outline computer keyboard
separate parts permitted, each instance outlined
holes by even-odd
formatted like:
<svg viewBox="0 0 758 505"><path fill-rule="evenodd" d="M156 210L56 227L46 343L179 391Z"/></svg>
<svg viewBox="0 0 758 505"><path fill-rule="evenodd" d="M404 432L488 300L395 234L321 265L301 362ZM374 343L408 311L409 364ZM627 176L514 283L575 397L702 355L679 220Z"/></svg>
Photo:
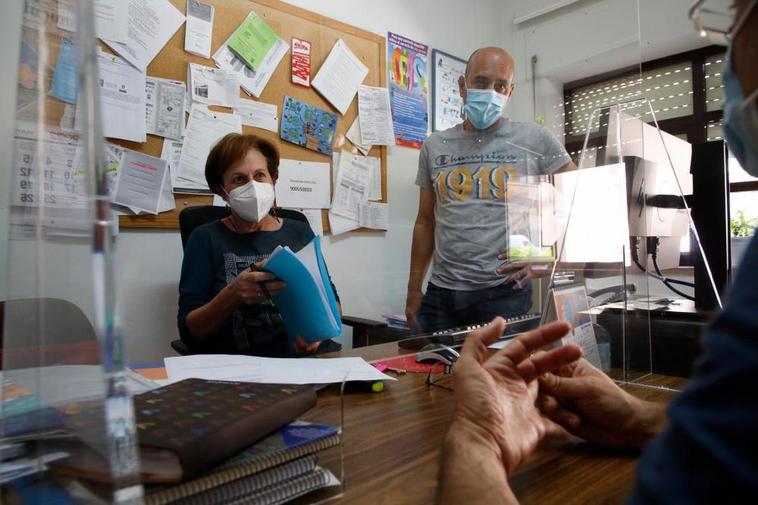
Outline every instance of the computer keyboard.
<svg viewBox="0 0 758 505"><path fill-rule="evenodd" d="M402 340L398 342L399 347L407 349L418 349L430 343L440 343L449 346L457 346L462 345L468 333L476 329L486 326L487 322L483 323L461 326L418 335ZM507 337L533 329L537 327L541 319L541 314L525 314L527 315L516 316L506 319L506 328L503 337Z"/></svg>

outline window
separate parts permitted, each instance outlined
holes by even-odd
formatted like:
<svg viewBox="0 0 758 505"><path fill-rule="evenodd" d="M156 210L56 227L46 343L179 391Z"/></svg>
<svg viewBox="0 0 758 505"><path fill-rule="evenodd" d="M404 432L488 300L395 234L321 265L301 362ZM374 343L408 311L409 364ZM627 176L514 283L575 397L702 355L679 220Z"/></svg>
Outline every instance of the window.
<svg viewBox="0 0 758 505"><path fill-rule="evenodd" d="M724 94L722 75L726 49L717 45L704 48L644 63L641 67L635 66L569 83L564 86L565 146L577 165L581 156L591 112L603 106L644 97L651 101L660 129L694 143L723 139L723 118L722 105ZM758 223L758 178L750 177L731 155L729 159L730 203L730 215L733 222L740 213L749 223ZM585 161L593 161L601 146L598 131L601 125L599 116L592 122ZM688 248L684 239L681 253L686 255ZM653 123L652 116L645 121Z"/></svg>

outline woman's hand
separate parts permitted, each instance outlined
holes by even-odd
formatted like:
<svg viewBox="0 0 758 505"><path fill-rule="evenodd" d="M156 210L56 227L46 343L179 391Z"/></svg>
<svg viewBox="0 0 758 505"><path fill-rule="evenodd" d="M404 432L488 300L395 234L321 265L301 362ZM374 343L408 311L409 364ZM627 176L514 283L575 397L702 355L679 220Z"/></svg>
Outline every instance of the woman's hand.
<svg viewBox="0 0 758 505"><path fill-rule="evenodd" d="M311 342L306 342L302 337L298 335L293 343L296 354L300 355L313 353L317 351L320 346L321 341Z"/></svg>
<svg viewBox="0 0 758 505"><path fill-rule="evenodd" d="M265 303L267 300L266 289L270 295L274 295L283 291L286 287L286 283L276 280L275 276L268 272L255 271L245 270L236 277L229 285L232 292L239 303L251 304L258 303ZM265 282L265 291L263 285Z"/></svg>

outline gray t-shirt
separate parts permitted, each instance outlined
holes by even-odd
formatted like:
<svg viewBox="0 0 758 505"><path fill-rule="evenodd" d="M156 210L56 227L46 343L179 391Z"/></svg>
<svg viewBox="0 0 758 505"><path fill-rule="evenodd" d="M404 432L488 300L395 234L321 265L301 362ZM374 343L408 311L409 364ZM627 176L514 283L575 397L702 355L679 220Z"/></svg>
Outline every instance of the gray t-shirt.
<svg viewBox="0 0 758 505"><path fill-rule="evenodd" d="M431 282L440 287L457 290L474 290L495 286L505 281L503 276L497 275L495 271L500 262L496 255L506 250L508 239L502 182L518 177L550 174L572 160L558 140L547 130L534 124L505 120L492 131L465 131L461 125L433 134L425 141L420 154L416 184L424 188L434 189L436 196L434 212L435 220L435 248L433 260Z"/></svg>

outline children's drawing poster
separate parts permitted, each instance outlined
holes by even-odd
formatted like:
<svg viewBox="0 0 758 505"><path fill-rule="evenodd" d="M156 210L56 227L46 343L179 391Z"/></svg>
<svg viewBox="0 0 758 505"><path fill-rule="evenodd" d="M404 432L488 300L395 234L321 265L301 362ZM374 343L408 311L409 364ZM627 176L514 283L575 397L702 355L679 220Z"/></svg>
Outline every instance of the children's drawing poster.
<svg viewBox="0 0 758 505"><path fill-rule="evenodd" d="M428 46L388 31L388 69L390 85L390 97L396 145L420 149L427 135L428 127L428 109L427 105L429 88L428 67Z"/></svg>
<svg viewBox="0 0 758 505"><path fill-rule="evenodd" d="M284 140L307 148L323 154L331 156L333 143L337 124L337 115L298 100L289 96L285 96L281 118L280 137Z"/></svg>

